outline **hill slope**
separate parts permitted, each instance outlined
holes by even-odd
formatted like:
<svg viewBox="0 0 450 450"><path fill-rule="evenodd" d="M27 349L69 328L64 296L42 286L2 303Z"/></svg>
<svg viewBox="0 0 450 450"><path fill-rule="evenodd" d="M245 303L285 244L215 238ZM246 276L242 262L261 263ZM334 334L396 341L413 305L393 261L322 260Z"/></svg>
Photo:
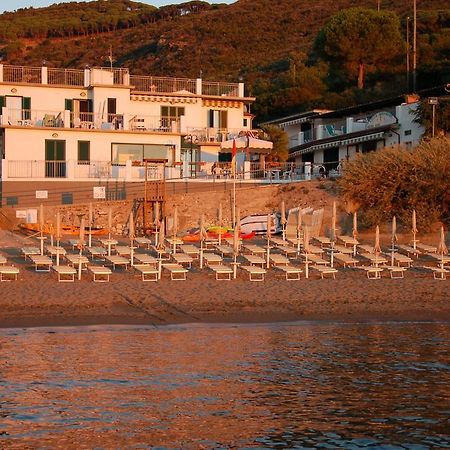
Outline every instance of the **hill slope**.
<svg viewBox="0 0 450 450"><path fill-rule="evenodd" d="M349 102L370 99L395 93L404 88L404 62L400 61L389 74L380 74L369 80L369 89L365 92L353 92L349 95L353 80L346 80L338 86L327 80L327 68L319 64L311 68L308 61L316 34L334 13L355 3L350 0L278 0L242 0L230 5L210 5L204 2L192 2L157 9L127 0L103 0L89 3L72 3L0 15L0 29L9 29L8 33L1 33L5 58L13 64L40 65L44 59L51 66L77 67L105 64L111 45L116 65L130 67L134 73L173 76L196 77L201 73L204 79L237 81L242 76L250 93L259 97L255 110L264 118L316 105L342 106ZM450 66L450 10L442 10L442 0L422 0L419 4L419 68L428 75L422 78L427 84L435 84L442 81ZM397 12L403 20L412 13L410 0L384 0L381 7ZM359 6L376 7L375 0L360 0ZM55 25L50 18L63 14ZM40 23L40 28L33 28L33 23ZM15 26L5 27L5 21Z"/></svg>

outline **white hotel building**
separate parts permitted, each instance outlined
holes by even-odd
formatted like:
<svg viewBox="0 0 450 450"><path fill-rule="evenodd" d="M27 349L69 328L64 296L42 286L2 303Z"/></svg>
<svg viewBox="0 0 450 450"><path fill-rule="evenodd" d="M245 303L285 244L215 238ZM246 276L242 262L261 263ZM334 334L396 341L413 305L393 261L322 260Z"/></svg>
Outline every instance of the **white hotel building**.
<svg viewBox="0 0 450 450"><path fill-rule="evenodd" d="M68 189L90 181L93 185L109 180L124 182L143 181L143 160L165 161L165 178L177 178L195 175L205 165L229 160L229 154L221 153L220 143L252 130L252 116L249 112L249 106L255 99L245 96L243 83L210 82L199 79L174 78L132 75L124 68L102 68L70 69L0 65L0 133L1 177L3 196L2 205L14 204L14 199L7 200L8 192L13 192L26 183L29 190L42 188L50 189L58 183Z"/></svg>

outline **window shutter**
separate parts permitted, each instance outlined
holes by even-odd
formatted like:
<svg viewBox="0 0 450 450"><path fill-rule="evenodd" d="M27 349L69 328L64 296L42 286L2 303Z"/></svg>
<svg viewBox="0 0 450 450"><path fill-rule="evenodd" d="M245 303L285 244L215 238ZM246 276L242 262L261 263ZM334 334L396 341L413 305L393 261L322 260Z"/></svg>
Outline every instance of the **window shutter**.
<svg viewBox="0 0 450 450"><path fill-rule="evenodd" d="M90 160L90 142L88 141L78 141L78 162L89 162Z"/></svg>
<svg viewBox="0 0 450 450"><path fill-rule="evenodd" d="M65 110L67 110L73 112L73 100L71 99L65 99Z"/></svg>

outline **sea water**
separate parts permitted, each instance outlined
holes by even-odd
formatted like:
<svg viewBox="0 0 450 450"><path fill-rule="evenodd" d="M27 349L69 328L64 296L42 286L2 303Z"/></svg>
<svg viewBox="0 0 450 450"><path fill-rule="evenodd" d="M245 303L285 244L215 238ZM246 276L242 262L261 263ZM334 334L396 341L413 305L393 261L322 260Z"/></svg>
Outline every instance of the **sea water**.
<svg viewBox="0 0 450 450"><path fill-rule="evenodd" d="M14 329L0 330L0 448L159 448L163 449L234 448L344 448L411 449L450 448L450 323L293 323L289 324L226 325L198 325L155 327L97 327Z"/></svg>

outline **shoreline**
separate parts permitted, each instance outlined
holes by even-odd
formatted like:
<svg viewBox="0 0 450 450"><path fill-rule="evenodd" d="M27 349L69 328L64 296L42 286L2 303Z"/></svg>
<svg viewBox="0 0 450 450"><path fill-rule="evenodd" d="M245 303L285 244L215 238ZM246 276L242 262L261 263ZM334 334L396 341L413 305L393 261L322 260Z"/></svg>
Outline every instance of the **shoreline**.
<svg viewBox="0 0 450 450"><path fill-rule="evenodd" d="M230 282L217 282L211 273L191 273L186 281L171 281L164 279L157 283L145 283L127 273L114 273L110 283L98 284L88 280L85 274L83 280L72 283L57 283L53 276L24 271L22 281L1 284L2 294L0 300L0 328L16 328L105 325L151 325L158 326L197 323L213 324L266 323L304 321L354 322L407 321L450 321L449 280L435 280L428 274L417 271L407 273L404 279L394 280L387 278L369 281L361 270L344 269L340 271L336 280L315 278L289 281L270 275L264 283L251 283L242 277Z"/></svg>

